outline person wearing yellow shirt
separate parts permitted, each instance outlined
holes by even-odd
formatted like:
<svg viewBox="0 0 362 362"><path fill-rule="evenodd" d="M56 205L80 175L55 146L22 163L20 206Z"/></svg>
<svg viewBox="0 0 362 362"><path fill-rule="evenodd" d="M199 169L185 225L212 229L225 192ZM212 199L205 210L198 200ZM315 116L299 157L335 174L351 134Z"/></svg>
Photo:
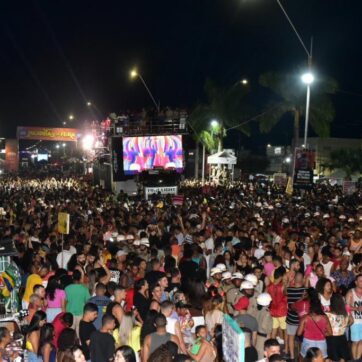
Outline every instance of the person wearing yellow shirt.
<svg viewBox="0 0 362 362"><path fill-rule="evenodd" d="M31 273L28 277L27 279L26 286L22 301L22 305L23 309L27 309L29 305L30 296L33 294L33 290L35 285L42 285L42 277L41 273L42 269L39 265L34 265L34 263L31 267Z"/></svg>

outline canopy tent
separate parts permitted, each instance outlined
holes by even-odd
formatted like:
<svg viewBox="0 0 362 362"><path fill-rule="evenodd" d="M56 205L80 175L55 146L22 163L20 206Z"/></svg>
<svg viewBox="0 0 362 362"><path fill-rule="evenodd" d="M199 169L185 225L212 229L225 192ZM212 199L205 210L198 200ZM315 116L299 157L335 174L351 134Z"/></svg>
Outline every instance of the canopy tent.
<svg viewBox="0 0 362 362"><path fill-rule="evenodd" d="M207 160L208 164L227 165L235 165L237 162L237 158L226 150L223 151L219 152L218 152L212 155L208 156Z"/></svg>

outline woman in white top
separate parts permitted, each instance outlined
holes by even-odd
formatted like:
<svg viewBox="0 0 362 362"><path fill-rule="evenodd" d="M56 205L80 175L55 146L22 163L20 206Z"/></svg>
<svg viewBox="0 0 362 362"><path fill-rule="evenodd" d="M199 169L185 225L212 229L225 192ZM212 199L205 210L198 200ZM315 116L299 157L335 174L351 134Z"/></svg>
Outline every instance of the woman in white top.
<svg viewBox="0 0 362 362"><path fill-rule="evenodd" d="M325 278L320 278L317 283L316 286L316 290L319 294L319 296L324 312L329 312L330 310L330 306L331 298L333 294L333 287L332 283L329 279Z"/></svg>

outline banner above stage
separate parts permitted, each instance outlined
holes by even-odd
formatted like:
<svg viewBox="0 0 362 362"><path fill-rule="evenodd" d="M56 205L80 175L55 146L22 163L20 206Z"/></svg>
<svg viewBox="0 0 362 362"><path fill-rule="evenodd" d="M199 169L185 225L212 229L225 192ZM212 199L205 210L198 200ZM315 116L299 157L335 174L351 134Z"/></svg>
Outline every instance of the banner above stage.
<svg viewBox="0 0 362 362"><path fill-rule="evenodd" d="M78 140L80 133L79 129L69 128L59 128L37 127L17 127L17 135L18 139L27 140L35 140L52 141L75 142Z"/></svg>

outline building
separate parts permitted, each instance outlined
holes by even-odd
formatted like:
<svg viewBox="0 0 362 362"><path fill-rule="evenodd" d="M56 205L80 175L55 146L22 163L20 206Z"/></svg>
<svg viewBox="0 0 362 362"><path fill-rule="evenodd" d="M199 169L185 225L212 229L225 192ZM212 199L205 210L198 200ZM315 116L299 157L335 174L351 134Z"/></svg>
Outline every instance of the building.
<svg viewBox="0 0 362 362"><path fill-rule="evenodd" d="M308 145L310 149L314 149L316 152L316 163L315 174L318 175L330 176L330 171L326 167L330 160L330 156L331 152L341 149L360 149L362 146L362 140L359 138L354 139L350 138L324 138L312 137L308 139Z"/></svg>

